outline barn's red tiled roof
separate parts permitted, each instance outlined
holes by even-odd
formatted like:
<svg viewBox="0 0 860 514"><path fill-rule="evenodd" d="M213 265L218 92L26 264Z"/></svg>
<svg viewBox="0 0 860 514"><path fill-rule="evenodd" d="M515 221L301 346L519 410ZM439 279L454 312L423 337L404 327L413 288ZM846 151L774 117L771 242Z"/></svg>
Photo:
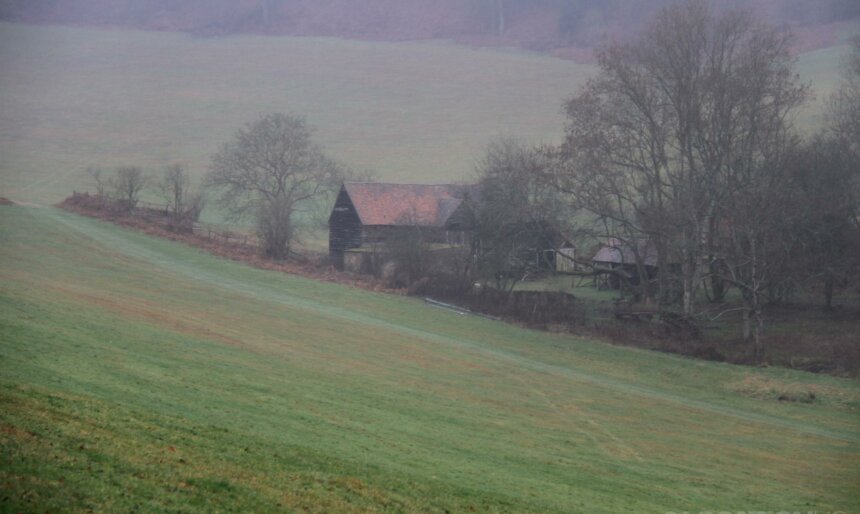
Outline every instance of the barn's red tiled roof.
<svg viewBox="0 0 860 514"><path fill-rule="evenodd" d="M463 187L449 184L435 185L358 182L346 182L344 186L356 210L363 225L385 225L389 226L404 225L443 226L451 215L463 201Z"/></svg>

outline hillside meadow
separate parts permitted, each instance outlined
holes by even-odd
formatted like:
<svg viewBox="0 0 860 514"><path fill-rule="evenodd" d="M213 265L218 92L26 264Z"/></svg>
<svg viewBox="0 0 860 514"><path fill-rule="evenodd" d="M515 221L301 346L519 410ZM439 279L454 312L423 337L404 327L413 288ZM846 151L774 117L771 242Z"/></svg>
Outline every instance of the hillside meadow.
<svg viewBox="0 0 860 514"><path fill-rule="evenodd" d="M243 124L267 112L286 111L303 114L318 127L318 139L334 156L358 170L371 170L386 180L437 182L465 180L486 143L498 134L517 134L534 141L555 141L562 131L561 100L588 76L592 67L520 51L476 50L447 43L376 43L333 39L248 36L197 38L182 34L15 25L0 24L0 179L0 195L23 201L57 202L73 189L91 187L85 171L88 166L140 165L152 169L174 161L187 163L196 174L204 172L210 155Z"/></svg>
<svg viewBox="0 0 860 514"><path fill-rule="evenodd" d="M381 180L430 183L470 181L474 165L491 139L500 135L515 135L531 142L556 143L564 130L561 103L594 72L594 67L515 49L475 49L439 41L391 43L319 38L240 36L201 38L176 33L89 29L0 23L0 195L21 202L56 203L73 191L94 187L85 170L91 166L139 165L153 171L170 162L186 163L197 176L205 172L210 154L242 124L268 112L287 111L305 114L318 128L317 138L332 155L356 169L373 171ZM837 82L841 47L831 47L799 56L799 72L815 87L817 98L798 117L799 124L814 129L822 101Z"/></svg>
<svg viewBox="0 0 860 514"><path fill-rule="evenodd" d="M434 308L415 299L381 294L250 268L191 248L50 208L3 206L0 215L0 511L101 512L277 512L492 512L845 511L860 510L860 425L860 385L854 381L775 368L757 369L695 360L540 332Z"/></svg>

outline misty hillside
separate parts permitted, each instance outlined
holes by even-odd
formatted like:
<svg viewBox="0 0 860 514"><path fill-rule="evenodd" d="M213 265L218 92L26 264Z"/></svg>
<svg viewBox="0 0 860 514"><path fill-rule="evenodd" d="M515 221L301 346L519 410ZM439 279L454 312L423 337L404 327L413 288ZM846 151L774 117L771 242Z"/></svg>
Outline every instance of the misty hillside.
<svg viewBox="0 0 860 514"><path fill-rule="evenodd" d="M0 19L28 23L71 24L190 32L204 37L246 32L291 35L329 36L381 40L450 39L477 45L512 45L574 58L587 55L585 51L602 41L604 37L621 38L634 34L654 11L670 0L453 0L249 0L0 0ZM799 36L799 46L805 50L831 45L836 41L846 24L860 20L860 3L855 0L731 0L718 2L718 8L731 4L748 6L769 22L792 27Z"/></svg>

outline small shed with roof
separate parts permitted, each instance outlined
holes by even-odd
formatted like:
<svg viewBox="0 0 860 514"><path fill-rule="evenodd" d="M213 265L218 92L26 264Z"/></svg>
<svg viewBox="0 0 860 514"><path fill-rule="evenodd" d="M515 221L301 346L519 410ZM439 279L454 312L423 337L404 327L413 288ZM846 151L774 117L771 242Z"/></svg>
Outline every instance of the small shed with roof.
<svg viewBox="0 0 860 514"><path fill-rule="evenodd" d="M616 238L611 238L601 246L591 260L597 272L595 276L596 286L601 289L606 288L618 289L623 287L623 280L632 285L638 284L640 276L639 267L640 265L644 274L649 279L656 275L658 261L656 248L652 242L643 239L632 243Z"/></svg>

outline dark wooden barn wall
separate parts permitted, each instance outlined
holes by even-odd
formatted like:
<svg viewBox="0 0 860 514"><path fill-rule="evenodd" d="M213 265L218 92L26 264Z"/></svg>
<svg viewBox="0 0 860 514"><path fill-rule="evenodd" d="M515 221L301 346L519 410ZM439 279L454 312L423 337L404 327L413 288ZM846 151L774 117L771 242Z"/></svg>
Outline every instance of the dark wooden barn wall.
<svg viewBox="0 0 860 514"><path fill-rule="evenodd" d="M362 243L362 227L360 219L345 189L342 188L338 196L329 221L329 246L330 256L336 266L342 267L343 251L352 248L360 247Z"/></svg>
<svg viewBox="0 0 860 514"><path fill-rule="evenodd" d="M390 226L388 225L382 226L372 225L363 227L363 237L362 241L363 245L384 244L391 241L396 241L414 237L419 233L423 242L428 243L453 244L463 244L465 241L465 236L463 231L451 230L447 230L443 227Z"/></svg>

